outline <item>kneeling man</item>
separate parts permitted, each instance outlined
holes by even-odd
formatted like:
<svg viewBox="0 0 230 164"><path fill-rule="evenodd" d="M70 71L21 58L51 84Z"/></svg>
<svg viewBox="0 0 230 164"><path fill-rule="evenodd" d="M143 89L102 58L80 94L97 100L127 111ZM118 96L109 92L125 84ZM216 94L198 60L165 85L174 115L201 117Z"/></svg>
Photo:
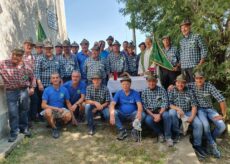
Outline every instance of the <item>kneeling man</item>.
<svg viewBox="0 0 230 164"><path fill-rule="evenodd" d="M51 76L51 81L52 85L46 88L43 93L42 98L42 107L44 110L44 115L47 120L49 124L52 128L52 134L53 138L59 138L60 134L56 124L57 121L61 121L62 123L67 124L71 119L71 112L70 114L71 105L70 100L69 102L70 97L68 92L66 88L62 86L60 86L61 79L59 74L57 73L52 73ZM68 108L67 110L65 107L66 105Z"/></svg>

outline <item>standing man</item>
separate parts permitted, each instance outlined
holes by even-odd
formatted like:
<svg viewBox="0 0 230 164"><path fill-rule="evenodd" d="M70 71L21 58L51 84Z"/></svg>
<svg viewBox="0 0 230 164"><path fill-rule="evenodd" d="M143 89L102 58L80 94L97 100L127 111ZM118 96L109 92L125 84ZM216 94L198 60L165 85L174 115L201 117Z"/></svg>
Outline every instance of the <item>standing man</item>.
<svg viewBox="0 0 230 164"><path fill-rule="evenodd" d="M107 47L106 50L109 54L113 51L113 46L114 38L111 36L109 36L106 40L108 45L108 49Z"/></svg>
<svg viewBox="0 0 230 164"><path fill-rule="evenodd" d="M57 57L62 55L63 49L62 44L60 42L57 42L56 46L55 44L55 54Z"/></svg>
<svg viewBox="0 0 230 164"><path fill-rule="evenodd" d="M86 90L86 84L82 81L81 80L81 75L79 71L73 71L72 74L72 80L67 82L62 85L67 89L70 96L70 102L72 106L71 109L74 113L74 114L78 121L83 121L84 117L83 108L83 101L85 100Z"/></svg>
<svg viewBox="0 0 230 164"><path fill-rule="evenodd" d="M76 44L75 40L71 45L71 49L72 55L73 53L76 57L77 55L79 50L79 46L77 42Z"/></svg>
<svg viewBox="0 0 230 164"><path fill-rule="evenodd" d="M208 82L205 82L204 72L199 71L195 72L195 73L195 82L188 84L188 87L194 92L196 99L198 103L198 116L202 123L204 128L204 134L206 137L208 141L208 148L210 148L211 154L213 154L216 158L220 158L221 154L217 147L216 142L216 138L220 136L224 131L226 128L224 121L227 115L227 110L226 106L225 99L218 89L214 86ZM220 115L214 108L212 102L212 98L216 99L219 103L221 111ZM215 126L214 130L211 133L209 122L210 120Z"/></svg>
<svg viewBox="0 0 230 164"><path fill-rule="evenodd" d="M111 75L112 77L115 72L120 76L128 75L127 70L128 72L128 67L127 62L125 56L122 55L120 51L120 44L119 42L115 40L115 42L113 44L113 52L110 53L107 59L107 62L110 68L109 69L110 77Z"/></svg>
<svg viewBox="0 0 230 164"><path fill-rule="evenodd" d="M71 80L71 75L74 70L78 70L79 72L79 66L77 61L75 61L75 55L73 54L71 54L71 46L69 41L68 40L64 40L62 45L63 49L63 55L62 55L58 57L61 67L62 69L63 67L63 77L62 79L64 83L67 81Z"/></svg>
<svg viewBox="0 0 230 164"><path fill-rule="evenodd" d="M100 47L96 45L91 49L92 51L92 55L88 58L86 60L84 64L83 71L84 75L85 73L87 77L87 85L93 84L92 83L92 75L93 77L96 73L100 72L102 80L102 84L105 85L107 85L107 77L109 74L109 67L107 63L106 64L106 59L102 59L99 55L100 55Z"/></svg>
<svg viewBox="0 0 230 164"><path fill-rule="evenodd" d="M121 54L125 56L128 55L128 43L129 45L128 41L124 41L122 47L123 45L123 51L122 49Z"/></svg>
<svg viewBox="0 0 230 164"><path fill-rule="evenodd" d="M91 52L90 52L88 48L89 48L89 44L88 40L84 39L83 39L80 44L81 46L82 51L77 54L79 55L75 56L75 63L77 63L78 62L80 70L82 76L82 80L86 81L87 79L87 78L86 74L83 73L83 69L85 61L90 55Z"/></svg>
<svg viewBox="0 0 230 164"><path fill-rule="evenodd" d="M157 85L157 76L155 75L148 75L146 79L148 84L148 88L145 89L142 93L142 100L144 108L145 111L147 115L145 121L146 125L152 129L158 136L159 143L160 142L164 142L165 139L169 147L173 146L173 143L171 131L171 127L172 123L167 110L168 108L168 99L167 92L162 88L158 86Z"/></svg>
<svg viewBox="0 0 230 164"><path fill-rule="evenodd" d="M132 122L137 118L140 122L144 120L145 116L143 112L143 110L140 96L138 92L132 89L131 88L131 79L127 77L124 77L121 81L122 90L121 90L116 93L110 106L110 124L112 125L116 125L117 131L118 129L118 134L117 139L120 140L124 140L127 136L128 135L126 130L123 126L122 122L126 121L130 121Z"/></svg>
<svg viewBox="0 0 230 164"><path fill-rule="evenodd" d="M180 41L180 63L181 65L182 73L186 75L186 81L189 82L194 82L193 71L194 68L198 65L200 65L204 63L207 56L207 48L202 38L199 34L195 34L191 32L191 24L190 20L186 19L180 24L180 29L183 36L183 37Z"/></svg>
<svg viewBox="0 0 230 164"><path fill-rule="evenodd" d="M139 67L139 62L140 58L145 52L146 47L145 42L141 42L138 46L140 50L140 53L138 55L138 65Z"/></svg>
<svg viewBox="0 0 230 164"><path fill-rule="evenodd" d="M72 119L70 111L72 109L70 101L69 102L70 97L66 88L62 86L60 86L61 79L58 73L53 72L51 75L51 78L50 78L52 85L46 88L43 93L42 98L42 107L44 110L44 115L47 120L49 124L52 128L52 137L56 139L57 138L59 138L60 134L57 126L57 122L60 123L57 121L62 121L62 123L66 124ZM69 109L66 109L66 105L67 107Z"/></svg>
<svg viewBox="0 0 230 164"><path fill-rule="evenodd" d="M138 57L135 53L134 51L135 47L131 41L128 45L127 51L127 55L125 55L127 62L128 67L128 71L129 75L133 76L137 76L138 74Z"/></svg>
<svg viewBox="0 0 230 164"><path fill-rule="evenodd" d="M22 49L16 48L12 51L12 54L11 59L0 61L0 74L2 77L6 91L7 104L9 112L10 135L8 141L10 142L14 142L17 138L18 132L24 133L26 137L27 136L30 137L31 135L30 131L28 129L28 113L30 104L29 103L29 95L31 95L34 91L34 87L36 86L34 78L33 71L23 60L23 56L24 52Z"/></svg>
<svg viewBox="0 0 230 164"><path fill-rule="evenodd" d="M164 88L167 89L169 85L174 84L176 78L179 73L179 66L180 68L179 61L179 55L176 47L172 46L171 43L171 38L168 36L163 36L162 38L163 48L164 46L163 50L168 60L172 65L173 66L173 70L171 71L166 69L162 67L160 67L161 79L161 83Z"/></svg>
<svg viewBox="0 0 230 164"><path fill-rule="evenodd" d="M93 117L94 114L99 112L101 115L105 120L109 120L109 111L108 107L110 102L110 94L108 88L104 85L102 83L102 78L100 74L101 73L98 73L92 76L92 84L87 87L86 94L85 103L86 103L85 107L85 111L88 125L89 130L88 133L90 135L94 135L95 131L95 127Z"/></svg>
<svg viewBox="0 0 230 164"><path fill-rule="evenodd" d="M35 47L36 52L35 56L35 60L39 59L42 55L43 57L43 50L44 44L41 42L36 42Z"/></svg>
<svg viewBox="0 0 230 164"><path fill-rule="evenodd" d="M99 41L100 53L100 57L106 59L108 57L109 53L108 51L104 50L105 46L105 41L101 40Z"/></svg>

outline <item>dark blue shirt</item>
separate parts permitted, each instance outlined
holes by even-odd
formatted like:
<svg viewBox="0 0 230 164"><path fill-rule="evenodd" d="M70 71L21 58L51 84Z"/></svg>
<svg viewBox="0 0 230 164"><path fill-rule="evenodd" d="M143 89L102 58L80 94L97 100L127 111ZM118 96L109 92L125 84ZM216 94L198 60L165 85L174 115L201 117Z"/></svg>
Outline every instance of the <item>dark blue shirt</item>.
<svg viewBox="0 0 230 164"><path fill-rule="evenodd" d="M52 85L48 87L44 90L42 97L43 98L41 99L46 101L48 105L56 107L61 108L65 107L65 100L69 100L70 98L69 94L66 88L62 86L61 86L57 89L55 89Z"/></svg>
<svg viewBox="0 0 230 164"><path fill-rule="evenodd" d="M109 54L109 52L105 50L103 50L102 52L101 50L100 57L100 58L105 59L106 59Z"/></svg>
<svg viewBox="0 0 230 164"><path fill-rule="evenodd" d="M85 95L86 93L86 84L82 81L81 80L76 88L75 89L72 85L72 81L69 81L63 84L63 86L67 89L70 96L70 100L71 104L73 104L80 99L82 93L83 94Z"/></svg>
<svg viewBox="0 0 230 164"><path fill-rule="evenodd" d="M140 96L138 92L132 89L131 89L129 94L127 97L124 91L122 90L118 91L115 95L113 99L113 103L114 101L117 105L118 104L120 112L122 112L124 114L128 115L132 113L137 110L137 102L141 102L141 100Z"/></svg>
<svg viewBox="0 0 230 164"><path fill-rule="evenodd" d="M85 54L81 51L82 52L79 52L75 58L75 62L78 62L80 70L82 77L82 79L86 79L86 74L83 73L83 69L85 61L89 56Z"/></svg>

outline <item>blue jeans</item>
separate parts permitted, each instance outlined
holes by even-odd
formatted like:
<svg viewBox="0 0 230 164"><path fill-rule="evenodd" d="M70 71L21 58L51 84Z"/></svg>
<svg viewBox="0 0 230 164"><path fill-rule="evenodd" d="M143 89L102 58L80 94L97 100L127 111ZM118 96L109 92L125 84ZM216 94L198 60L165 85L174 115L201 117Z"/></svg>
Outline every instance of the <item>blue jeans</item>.
<svg viewBox="0 0 230 164"><path fill-rule="evenodd" d="M194 137L193 145L196 146L201 146L202 140L203 130L203 126L201 121L196 115L195 117L191 124L193 128L193 139ZM170 118L171 116L172 124L172 131L177 135L179 135L180 131L179 122L179 117L178 119L176 110L170 109L169 112ZM185 112L185 115L189 117L191 116L191 111L187 112Z"/></svg>
<svg viewBox="0 0 230 164"><path fill-rule="evenodd" d="M29 97L27 89L22 89L20 90L6 91L7 104L9 113L9 117L10 131L11 136L16 136L20 128L22 131L28 128L28 118L29 102Z"/></svg>
<svg viewBox="0 0 230 164"><path fill-rule="evenodd" d="M153 116L147 115L145 120L145 124L150 128L158 135L163 135L164 133L165 139L167 139L171 138L171 126L172 122L169 116L169 115L168 111L165 111L162 115L162 120L158 122L154 122L154 121L152 117Z"/></svg>
<svg viewBox="0 0 230 164"><path fill-rule="evenodd" d="M123 129L123 125L122 122L129 121L134 121L136 117L137 113L137 111L132 112L134 113L128 114L129 115L124 114L118 110L115 110L115 124L117 129L119 130ZM145 118L145 114L146 113L142 112L142 118L141 122L143 122Z"/></svg>
<svg viewBox="0 0 230 164"><path fill-rule="evenodd" d="M226 126L223 120L215 120L213 119L214 117L219 115L214 109L210 108L199 108L198 111L198 116L200 119L203 125L204 129L204 133L210 145L215 143L215 139L223 133L226 127ZM215 127L214 131L211 133L209 122L210 119L213 123L214 123Z"/></svg>
<svg viewBox="0 0 230 164"><path fill-rule="evenodd" d="M94 127L94 125L93 112L92 112L95 107L94 105L86 104L85 107L85 112L88 125L89 129L93 129ZM103 117L106 121L109 120L109 109L107 108L105 108L101 111L99 112L101 113Z"/></svg>

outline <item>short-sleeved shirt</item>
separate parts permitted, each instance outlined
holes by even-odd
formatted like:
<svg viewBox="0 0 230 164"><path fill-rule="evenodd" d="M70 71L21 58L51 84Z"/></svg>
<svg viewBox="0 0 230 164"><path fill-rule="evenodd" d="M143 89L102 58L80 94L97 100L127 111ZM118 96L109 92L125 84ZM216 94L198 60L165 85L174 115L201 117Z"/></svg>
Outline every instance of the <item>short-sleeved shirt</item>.
<svg viewBox="0 0 230 164"><path fill-rule="evenodd" d="M161 87L157 86L153 89L147 88L142 92L142 101L144 108L144 110L148 110L147 109L153 112L161 108L167 109L168 107L168 99L167 92Z"/></svg>
<svg viewBox="0 0 230 164"><path fill-rule="evenodd" d="M114 101L119 107L118 111L119 110L122 113L126 115L128 115L132 113L137 110L137 103L140 102L141 102L141 100L140 96L138 92L132 89L131 89L128 95L127 96L123 90L118 91L115 95L113 99L113 103Z"/></svg>
<svg viewBox="0 0 230 164"><path fill-rule="evenodd" d="M65 83L64 82L63 87L65 87L67 89L70 96L70 100L71 104L73 104L77 102L81 97L81 94L85 95L86 93L86 84L82 81L81 80L76 88L72 86L72 81L69 81Z"/></svg>
<svg viewBox="0 0 230 164"><path fill-rule="evenodd" d="M86 79L86 74L84 74L83 69L85 61L89 56L86 54L85 55L82 51L80 52L79 52L75 58L75 62L78 62L81 74L82 78L82 79Z"/></svg>
<svg viewBox="0 0 230 164"><path fill-rule="evenodd" d="M182 37L184 38L180 40L180 53L179 51L181 67L182 69L191 68L195 67L199 63L201 59L203 59L207 57L207 46L205 45L203 40L201 36L197 34L190 33L187 37Z"/></svg>
<svg viewBox="0 0 230 164"><path fill-rule="evenodd" d="M205 82L203 87L200 89L196 86L195 82L193 82L188 84L189 90L190 88L193 92L197 101L198 105L198 107L205 108L213 108L212 101L212 97L213 97L219 102L225 101L225 99L222 94L221 94L219 90L217 90L215 86L208 82Z"/></svg>
<svg viewBox="0 0 230 164"><path fill-rule="evenodd" d="M42 97L43 98L41 99L46 101L48 105L56 107L61 108L65 107L65 101L70 99L69 93L68 92L66 88L62 86L61 86L57 89L55 89L52 85L48 87L44 90Z"/></svg>
<svg viewBox="0 0 230 164"><path fill-rule="evenodd" d="M99 57L96 59L92 59L94 58L91 57L87 58L84 64L83 71L84 74L86 74L88 80L91 80L92 77L99 72L100 73L101 73L103 79L105 79L107 75L109 70L108 70L109 68L107 62L106 64L106 59L103 59Z"/></svg>
<svg viewBox="0 0 230 164"><path fill-rule="evenodd" d="M187 112L191 111L192 106L197 106L197 105L193 92L187 88L183 89L185 90L181 92L176 88L173 89L173 90L169 92L169 103L170 105L174 105L180 108L185 112Z"/></svg>
<svg viewBox="0 0 230 164"><path fill-rule="evenodd" d="M109 65L109 69L110 71L108 72L112 73L115 72L115 71L120 73L125 72L129 71L128 70L128 66L124 55L121 54L117 55L115 55L112 51L112 54L111 52L107 58L107 61Z"/></svg>
<svg viewBox="0 0 230 164"><path fill-rule="evenodd" d="M174 46L172 46L168 49L164 49L164 51L166 55L167 58L172 65L175 66L179 63L179 54L177 48Z"/></svg>
<svg viewBox="0 0 230 164"><path fill-rule="evenodd" d="M98 102L101 104L106 103L104 102L109 102L110 100L110 95L109 90L106 86L102 85L98 88L95 88L93 84L92 84L88 86L86 90L86 96L85 100L90 100Z"/></svg>

